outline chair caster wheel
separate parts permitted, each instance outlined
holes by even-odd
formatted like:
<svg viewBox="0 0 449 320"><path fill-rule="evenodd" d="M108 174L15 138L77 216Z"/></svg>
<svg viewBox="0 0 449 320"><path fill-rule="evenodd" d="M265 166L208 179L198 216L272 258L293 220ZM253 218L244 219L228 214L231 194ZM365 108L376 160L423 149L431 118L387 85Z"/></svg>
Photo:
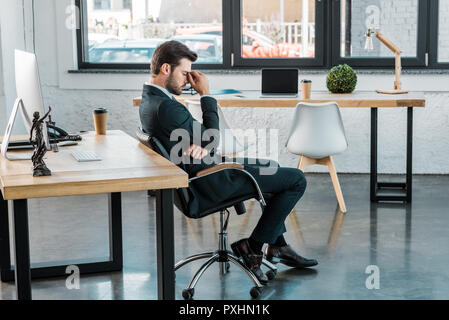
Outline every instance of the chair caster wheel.
<svg viewBox="0 0 449 320"><path fill-rule="evenodd" d="M192 299L194 295L194 288L190 288L192 289L185 289L182 291L182 295L185 300L192 300Z"/></svg>
<svg viewBox="0 0 449 320"><path fill-rule="evenodd" d="M251 297L255 299L259 297L262 291L262 289L258 287L253 287L250 291L250 293Z"/></svg>
<svg viewBox="0 0 449 320"><path fill-rule="evenodd" d="M225 267L226 271L229 272L230 268L230 263L228 262L226 262Z"/></svg>
<svg viewBox="0 0 449 320"><path fill-rule="evenodd" d="M277 273L277 271L271 270L270 270L266 272L266 277L267 275L268 280L273 280L275 277Z"/></svg>

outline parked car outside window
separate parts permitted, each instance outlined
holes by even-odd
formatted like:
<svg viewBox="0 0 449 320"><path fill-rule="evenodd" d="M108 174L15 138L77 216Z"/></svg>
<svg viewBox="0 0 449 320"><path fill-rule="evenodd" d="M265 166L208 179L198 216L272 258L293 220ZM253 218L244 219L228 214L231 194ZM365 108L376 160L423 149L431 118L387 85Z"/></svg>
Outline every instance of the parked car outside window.
<svg viewBox="0 0 449 320"><path fill-rule="evenodd" d="M194 34L190 35L176 35L170 39L179 41L183 43L198 54L198 59L195 63L222 63L222 37L220 36L201 34Z"/></svg>
<svg viewBox="0 0 449 320"><path fill-rule="evenodd" d="M163 43L167 39L149 39L145 40L110 40L106 42L92 46L89 51L89 63L150 63L152 55L159 44Z"/></svg>

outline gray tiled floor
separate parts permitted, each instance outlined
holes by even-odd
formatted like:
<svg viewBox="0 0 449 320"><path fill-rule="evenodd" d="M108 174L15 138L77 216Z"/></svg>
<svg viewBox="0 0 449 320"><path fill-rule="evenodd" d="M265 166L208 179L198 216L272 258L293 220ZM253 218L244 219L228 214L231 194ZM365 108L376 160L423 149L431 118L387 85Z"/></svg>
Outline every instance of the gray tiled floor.
<svg viewBox="0 0 449 320"><path fill-rule="evenodd" d="M288 219L286 237L289 243L305 256L318 259L320 265L310 270L295 270L280 265L277 277L266 286L260 299L449 299L449 250L448 241L449 215L449 176L415 176L413 203L407 206L402 204L369 204L369 175L339 175L349 212L345 215L336 211L336 201L329 175L308 174L308 190ZM80 290L67 290L64 278L33 281L33 299L156 299L156 267L154 198L147 198L144 192L123 193L123 212L124 270L120 272L81 276ZM106 256L108 252L107 195L89 196L33 200L29 202L31 257L33 262ZM217 245L218 214L199 220L187 219L175 210L175 239L177 260L197 252L215 249ZM213 266L200 280L196 289L195 299L249 299L249 289L253 286L245 274L235 267L231 267L231 272L223 277L218 275L218 266ZM249 235L260 214L260 207L254 202L247 202L248 213L242 216L232 215L229 228L229 242ZM184 267L177 272L176 290L178 299L201 261ZM364 284L368 276L364 271L368 265L377 265L380 270L380 290L368 290ZM15 286L9 283L0 283L0 299L15 299Z"/></svg>

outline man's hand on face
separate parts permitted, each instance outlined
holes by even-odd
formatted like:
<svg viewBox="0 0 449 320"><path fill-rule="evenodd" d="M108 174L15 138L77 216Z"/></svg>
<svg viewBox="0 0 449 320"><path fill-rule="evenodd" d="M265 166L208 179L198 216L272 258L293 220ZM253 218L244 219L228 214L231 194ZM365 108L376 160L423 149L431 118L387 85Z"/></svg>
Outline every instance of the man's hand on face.
<svg viewBox="0 0 449 320"><path fill-rule="evenodd" d="M192 72L188 73L187 78L192 87L202 96L204 95L208 95L210 92L209 86L209 82L205 74L202 73L198 71L190 71Z"/></svg>
<svg viewBox="0 0 449 320"><path fill-rule="evenodd" d="M187 155L195 159L199 160L203 159L207 154L208 156L208 151L205 149L199 146L192 144L186 152L184 152L184 155Z"/></svg>

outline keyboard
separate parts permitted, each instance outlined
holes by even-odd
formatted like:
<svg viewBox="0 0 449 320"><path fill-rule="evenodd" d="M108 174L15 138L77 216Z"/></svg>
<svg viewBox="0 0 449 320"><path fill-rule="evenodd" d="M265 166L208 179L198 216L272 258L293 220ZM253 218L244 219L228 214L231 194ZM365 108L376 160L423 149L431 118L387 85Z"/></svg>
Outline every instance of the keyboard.
<svg viewBox="0 0 449 320"><path fill-rule="evenodd" d="M12 145L14 146L8 145L8 149L7 149L8 151L19 150L33 150L34 148L34 146L30 144L28 145Z"/></svg>
<svg viewBox="0 0 449 320"><path fill-rule="evenodd" d="M100 161L103 159L93 152L89 151L72 151L71 154L78 162Z"/></svg>
<svg viewBox="0 0 449 320"><path fill-rule="evenodd" d="M6 156L7 159L10 160L31 160L33 153L16 153L10 154L12 153L7 153Z"/></svg>
<svg viewBox="0 0 449 320"><path fill-rule="evenodd" d="M20 149L23 145L24 149L28 148L33 148L29 140L27 139L25 140L19 140L9 141L8 148L15 149ZM49 141L51 144L56 143L68 141L81 141L82 139L83 138L79 135L69 135L64 137L58 138L50 138Z"/></svg>

